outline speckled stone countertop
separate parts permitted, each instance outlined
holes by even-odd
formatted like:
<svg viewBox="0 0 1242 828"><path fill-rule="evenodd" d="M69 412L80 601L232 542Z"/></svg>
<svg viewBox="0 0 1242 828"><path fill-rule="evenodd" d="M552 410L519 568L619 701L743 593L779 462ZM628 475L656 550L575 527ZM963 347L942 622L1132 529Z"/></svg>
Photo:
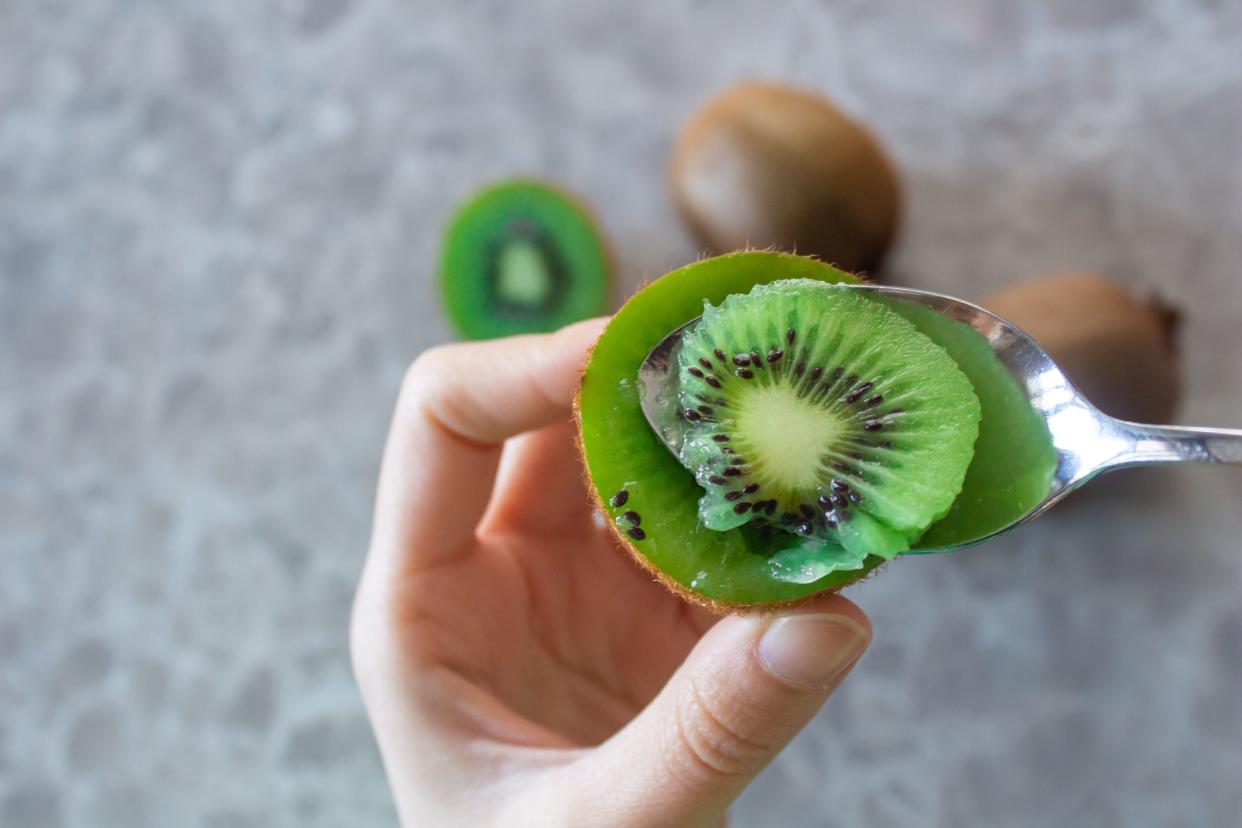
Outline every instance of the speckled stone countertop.
<svg viewBox="0 0 1242 828"><path fill-rule="evenodd" d="M491 178L517 172L554 176L597 206L630 287L695 256L665 197L661 175L677 124L700 101L736 78L782 78L823 91L875 128L900 165L908 191L906 221L890 279L971 297L1052 268L1093 267L1177 299L1186 311L1187 423L1242 425L1242 6L1209 0L704 3L528 2L9 0L0 4L0 826L390 826L396 819L346 659L347 609L367 538L374 473L401 370L419 349L447 339L431 281L441 221L463 193ZM1242 469L1186 468L1121 474L1004 542L952 556L904 560L851 593L875 619L876 643L844 690L737 805L737 826L1234 826L1242 801Z"/></svg>

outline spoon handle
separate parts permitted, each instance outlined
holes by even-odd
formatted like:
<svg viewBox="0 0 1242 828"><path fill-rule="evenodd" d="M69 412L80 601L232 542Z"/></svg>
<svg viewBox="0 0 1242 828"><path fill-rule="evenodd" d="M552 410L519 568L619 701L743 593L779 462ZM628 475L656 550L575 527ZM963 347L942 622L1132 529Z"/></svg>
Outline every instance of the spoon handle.
<svg viewBox="0 0 1242 828"><path fill-rule="evenodd" d="M1149 425L1119 421L1115 421L1119 436L1129 444L1127 450L1118 454L1108 465L1113 468L1126 466L1197 462L1242 464L1242 430L1237 430Z"/></svg>

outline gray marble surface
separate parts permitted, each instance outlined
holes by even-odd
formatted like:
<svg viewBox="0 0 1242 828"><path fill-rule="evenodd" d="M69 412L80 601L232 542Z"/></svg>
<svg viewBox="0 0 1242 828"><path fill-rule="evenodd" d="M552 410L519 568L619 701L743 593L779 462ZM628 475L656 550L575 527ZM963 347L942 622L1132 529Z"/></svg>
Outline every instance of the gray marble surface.
<svg viewBox="0 0 1242 828"><path fill-rule="evenodd" d="M596 205L630 287L696 255L666 202L661 175L677 124L697 103L735 78L781 78L824 91L874 127L899 163L908 188L907 219L891 278L974 298L1014 279L1061 267L1097 267L1176 299L1186 311L1187 422L1242 426L1242 7L1222 0L939 2L401 2L397 0L3 0L0 4L0 826L382 826L396 821L346 658L346 617L367 534L377 457L402 367L422 348L448 338L431 284L440 223L462 194L495 176L530 172L555 177ZM1242 803L1242 469L1196 468L1119 475L1006 541L955 556L905 560L851 593L873 616L877 642L847 686L737 806L740 826L1236 826Z"/></svg>

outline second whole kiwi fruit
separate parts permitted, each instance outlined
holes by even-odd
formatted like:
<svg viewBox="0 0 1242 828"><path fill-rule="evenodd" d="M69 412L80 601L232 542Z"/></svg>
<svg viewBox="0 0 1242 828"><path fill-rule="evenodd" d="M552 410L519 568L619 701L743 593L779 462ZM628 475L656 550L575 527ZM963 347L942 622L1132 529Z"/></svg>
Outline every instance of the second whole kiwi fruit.
<svg viewBox="0 0 1242 828"><path fill-rule="evenodd" d="M879 270L899 225L900 191L894 167L872 134L819 95L785 86L767 83L746 83L730 88L706 104L685 124L676 143L669 172L670 188L678 208L696 236L711 252L722 253L747 248L768 248L814 256L848 272L872 275Z"/></svg>
<svg viewBox="0 0 1242 828"><path fill-rule="evenodd" d="M1120 282L1098 273L1071 270L1021 282L985 298L979 303L1002 316L1034 337L1085 396L1105 413L1125 420L1164 424L1172 419L1181 393L1181 377L1177 345L1179 313L1156 297L1140 297Z"/></svg>

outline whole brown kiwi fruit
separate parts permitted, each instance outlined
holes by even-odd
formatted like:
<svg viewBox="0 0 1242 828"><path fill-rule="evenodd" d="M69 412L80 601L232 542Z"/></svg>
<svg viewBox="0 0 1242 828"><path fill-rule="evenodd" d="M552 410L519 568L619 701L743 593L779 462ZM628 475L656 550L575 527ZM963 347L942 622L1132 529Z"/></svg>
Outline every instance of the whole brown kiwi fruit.
<svg viewBox="0 0 1242 828"><path fill-rule="evenodd" d="M1019 326L1039 342L1089 400L1106 413L1123 419L1151 423L1169 422L1178 404L1181 382L1176 339L1179 314L1156 298L1141 298L1111 278L1091 272L1063 272L1023 282L985 298L981 304Z"/></svg>
<svg viewBox="0 0 1242 828"><path fill-rule="evenodd" d="M670 189L681 213L701 243L717 254L745 248L770 248L816 256L847 271L873 273L879 269L899 224L900 192L894 168L872 134L818 95L779 85L748 82L729 89L705 105L686 123L676 143L670 170Z"/></svg>

